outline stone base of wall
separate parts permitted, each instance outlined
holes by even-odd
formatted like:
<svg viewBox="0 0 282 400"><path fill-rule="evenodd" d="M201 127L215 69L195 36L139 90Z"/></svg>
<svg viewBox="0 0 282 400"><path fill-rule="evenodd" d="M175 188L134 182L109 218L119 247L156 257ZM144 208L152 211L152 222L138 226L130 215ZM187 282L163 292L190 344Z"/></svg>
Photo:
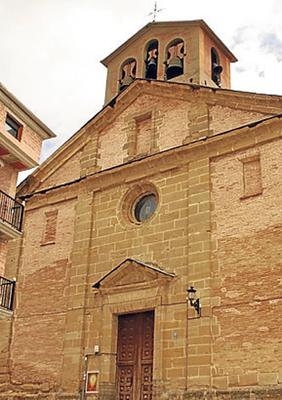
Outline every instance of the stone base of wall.
<svg viewBox="0 0 282 400"><path fill-rule="evenodd" d="M21 400L25 399L34 400L82 400L81 394L69 393L44 393L40 392L34 393L23 391L7 391L7 392L0 393L0 400ZM92 396L91 398L92 400L96 400L96 398ZM85 397L85 400L87 400L87 397Z"/></svg>
<svg viewBox="0 0 282 400"><path fill-rule="evenodd" d="M7 389L7 385L9 381L9 345L10 335L12 320L12 312L6 310L0 307L0 393Z"/></svg>
<svg viewBox="0 0 282 400"><path fill-rule="evenodd" d="M214 391L210 392L206 391L189 391L183 395L183 400L282 400L282 386L278 388L270 388L272 387L264 388L254 388L238 389L234 389L226 391ZM169 397L169 399L174 399L174 397Z"/></svg>
<svg viewBox="0 0 282 400"><path fill-rule="evenodd" d="M224 391L192 390L184 393L179 391L174 391L163 393L153 400L282 400L282 386L280 387L235 389ZM99 395L89 395L84 397L79 393L44 393L39 390L30 390L24 391L8 389L6 392L3 392L4 386L0 390L0 400L21 400L25 399L34 400L85 400L89 399L94 400L116 400L116 396L113 390L114 388L105 390L102 387Z"/></svg>

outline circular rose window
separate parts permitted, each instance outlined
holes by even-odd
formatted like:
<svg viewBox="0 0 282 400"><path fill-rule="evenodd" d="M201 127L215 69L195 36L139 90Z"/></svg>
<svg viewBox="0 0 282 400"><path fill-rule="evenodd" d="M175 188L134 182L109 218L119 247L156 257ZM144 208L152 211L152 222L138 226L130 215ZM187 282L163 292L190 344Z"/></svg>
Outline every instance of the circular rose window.
<svg viewBox="0 0 282 400"><path fill-rule="evenodd" d="M138 224L139 225L150 220L155 213L157 209L159 201L158 193L156 187L152 184L148 182L143 182L135 185L130 188L125 194L121 200L121 215L124 221L134 224Z"/></svg>
<svg viewBox="0 0 282 400"><path fill-rule="evenodd" d="M151 193L147 194L142 197L138 199L134 206L134 211L133 209L135 219L139 222L142 222L150 218L155 211L157 207L157 199L155 194Z"/></svg>

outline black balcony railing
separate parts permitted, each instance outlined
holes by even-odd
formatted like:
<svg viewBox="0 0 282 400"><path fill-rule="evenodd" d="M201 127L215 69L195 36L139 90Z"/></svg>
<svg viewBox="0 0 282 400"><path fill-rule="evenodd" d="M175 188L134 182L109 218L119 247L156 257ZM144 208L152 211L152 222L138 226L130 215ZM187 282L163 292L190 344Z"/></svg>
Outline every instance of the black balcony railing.
<svg viewBox="0 0 282 400"><path fill-rule="evenodd" d="M12 310L13 306L13 302L14 296L15 286L16 282L14 281L9 280L0 276L0 307L4 308L8 310Z"/></svg>
<svg viewBox="0 0 282 400"><path fill-rule="evenodd" d="M22 226L23 212L23 205L8 195L4 192L0 190L0 220L2 220L10 225L14 228L19 231L21 231Z"/></svg>

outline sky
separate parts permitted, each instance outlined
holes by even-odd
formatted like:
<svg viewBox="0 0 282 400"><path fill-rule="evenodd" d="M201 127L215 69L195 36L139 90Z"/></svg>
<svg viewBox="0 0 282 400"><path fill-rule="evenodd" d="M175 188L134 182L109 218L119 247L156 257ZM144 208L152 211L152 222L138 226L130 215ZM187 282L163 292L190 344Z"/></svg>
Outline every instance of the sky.
<svg viewBox="0 0 282 400"><path fill-rule="evenodd" d="M99 62L147 23L152 21L152 16L147 16L154 8L154 0L133 1L123 0L0 0L0 81L51 129L56 133L58 137L44 142L41 159L42 162L103 107L106 78L106 68ZM163 10L158 14L157 21L204 19L207 23L237 57L239 61L232 65L232 89L282 95L282 24L282 0L238 0L234 1L222 0L173 0L158 0L158 8Z"/></svg>

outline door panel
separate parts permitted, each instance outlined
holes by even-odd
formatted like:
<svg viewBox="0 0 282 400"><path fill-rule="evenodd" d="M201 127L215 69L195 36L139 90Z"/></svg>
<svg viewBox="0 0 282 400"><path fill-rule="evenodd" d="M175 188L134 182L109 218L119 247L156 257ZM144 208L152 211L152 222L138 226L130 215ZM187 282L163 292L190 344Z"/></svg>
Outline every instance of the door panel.
<svg viewBox="0 0 282 400"><path fill-rule="evenodd" d="M120 391L119 395L119 399L122 400L130 400L134 397L132 397L133 393L133 385L132 387L133 379L133 367L131 366L121 366L118 370L119 391Z"/></svg>
<svg viewBox="0 0 282 400"><path fill-rule="evenodd" d="M152 386L153 364L153 349L154 327L154 312L151 311L142 313L125 315L119 316L118 323L118 340L117 363L117 376L118 400L152 400Z"/></svg>
<svg viewBox="0 0 282 400"><path fill-rule="evenodd" d="M152 400L152 379L153 371L152 364L147 364L142 365L141 387L141 395L140 399L145 400Z"/></svg>

